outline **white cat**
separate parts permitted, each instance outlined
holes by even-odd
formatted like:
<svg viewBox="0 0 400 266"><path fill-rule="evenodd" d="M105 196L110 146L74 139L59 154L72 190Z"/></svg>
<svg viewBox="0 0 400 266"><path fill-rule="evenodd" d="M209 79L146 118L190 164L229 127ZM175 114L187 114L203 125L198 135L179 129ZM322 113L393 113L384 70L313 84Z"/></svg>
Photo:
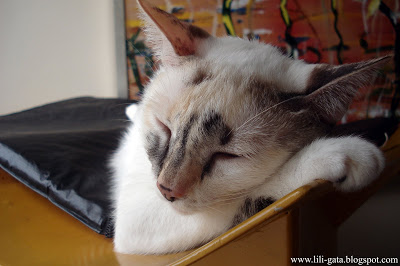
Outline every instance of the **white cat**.
<svg viewBox="0 0 400 266"><path fill-rule="evenodd" d="M133 122L121 143L111 163L114 174L113 199L115 203L115 251L123 253L158 254L183 251L206 243L295 189L319 178L333 181L339 190L350 191L364 187L380 174L384 166L384 158L380 150L372 144L358 137L328 138L329 131L346 111L358 88L369 80L372 74L389 59L383 58L364 62L338 66L308 64L285 57L274 47L258 42L229 37L215 38L195 26L187 24L141 0L140 4L147 24L146 33L162 64L147 87L144 97L139 106L133 105L127 109L127 114Z"/></svg>

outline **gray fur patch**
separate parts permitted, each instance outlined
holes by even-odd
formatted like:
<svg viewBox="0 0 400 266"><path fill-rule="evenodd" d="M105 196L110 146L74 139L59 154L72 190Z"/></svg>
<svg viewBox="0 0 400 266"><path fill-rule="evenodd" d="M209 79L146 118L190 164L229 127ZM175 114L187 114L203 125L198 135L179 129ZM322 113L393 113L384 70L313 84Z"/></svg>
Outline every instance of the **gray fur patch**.
<svg viewBox="0 0 400 266"><path fill-rule="evenodd" d="M264 198L265 197L260 197L254 200L247 197L243 204L238 211L234 218L232 222L232 226L230 227L233 227L239 224L262 210L272 204L275 200L270 197Z"/></svg>
<svg viewBox="0 0 400 266"><path fill-rule="evenodd" d="M203 69L198 69L189 83L189 84L198 85L203 82L207 80L210 80L212 77L210 73Z"/></svg>
<svg viewBox="0 0 400 266"><path fill-rule="evenodd" d="M202 124L202 130L206 136L211 137L215 137L219 138L219 144L221 145L225 145L231 140L232 136L231 131L233 130L227 126L223 120L221 115L214 111L209 112L211 113L206 114L205 119L203 119Z"/></svg>
<svg viewBox="0 0 400 266"><path fill-rule="evenodd" d="M352 64L348 64L337 67L328 65L324 65L319 67L314 68L309 77L306 92L308 94L318 89L332 81L338 78L346 75L354 71L359 63L354 63Z"/></svg>
<svg viewBox="0 0 400 266"><path fill-rule="evenodd" d="M166 156L168 152L168 144L166 143L161 143L161 137L154 133L150 133L146 135L146 138L147 142L146 149L147 153L152 164L154 172L155 172L157 176L161 170Z"/></svg>
<svg viewBox="0 0 400 266"><path fill-rule="evenodd" d="M180 166L182 164L186 151L186 145L188 141L190 131L194 124L197 119L197 115L192 115L189 120L179 131L178 135L178 139L174 142L174 146L178 145L176 149L174 149L175 151L174 156L171 162L172 167L176 168Z"/></svg>

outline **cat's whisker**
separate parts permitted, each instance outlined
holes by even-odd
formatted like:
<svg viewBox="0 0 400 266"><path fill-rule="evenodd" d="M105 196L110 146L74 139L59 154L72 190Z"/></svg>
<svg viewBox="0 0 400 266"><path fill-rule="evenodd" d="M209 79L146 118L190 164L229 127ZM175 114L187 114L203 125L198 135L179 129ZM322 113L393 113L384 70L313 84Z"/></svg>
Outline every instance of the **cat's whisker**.
<svg viewBox="0 0 400 266"><path fill-rule="evenodd" d="M222 214L225 212L222 211L217 209L210 206L208 206L206 205L205 207L214 211L218 212Z"/></svg>
<svg viewBox="0 0 400 266"><path fill-rule="evenodd" d="M228 135L231 134L232 131L237 131L253 120L257 118L261 115L267 112L273 108L274 108L284 103L285 103L294 99L296 99L296 97L294 97L282 101L260 112L254 116L245 121L242 125L235 129L232 129L228 134Z"/></svg>
<svg viewBox="0 0 400 266"><path fill-rule="evenodd" d="M235 201L239 199L242 199L248 196L248 193L242 193L244 194L239 195L241 194L236 194L232 196L226 197L222 197L219 199L213 202L218 204L223 203L221 204L226 203L233 203L231 202Z"/></svg>
<svg viewBox="0 0 400 266"><path fill-rule="evenodd" d="M127 119L113 119L113 121L118 121L131 122L131 120Z"/></svg>
<svg viewBox="0 0 400 266"><path fill-rule="evenodd" d="M222 201L226 200L224 201L230 200L228 201L240 199L244 197L247 197L251 191L254 191L251 189L248 190L247 190L241 193L237 193L228 195L223 195L219 198L221 198L221 202Z"/></svg>
<svg viewBox="0 0 400 266"><path fill-rule="evenodd" d="M218 201L215 202L221 203L226 202L230 202L230 203L239 199L242 199L248 196L249 195L242 195L238 196L227 198L222 199Z"/></svg>
<svg viewBox="0 0 400 266"><path fill-rule="evenodd" d="M130 102L132 103L121 103L114 105L116 106L127 105L131 105L134 103Z"/></svg>

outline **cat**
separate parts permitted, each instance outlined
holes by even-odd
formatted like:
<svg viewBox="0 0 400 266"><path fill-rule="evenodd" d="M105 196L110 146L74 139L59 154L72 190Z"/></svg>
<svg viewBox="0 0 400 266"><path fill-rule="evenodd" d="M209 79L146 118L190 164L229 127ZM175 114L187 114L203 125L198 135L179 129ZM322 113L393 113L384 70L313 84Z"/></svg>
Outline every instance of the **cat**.
<svg viewBox="0 0 400 266"><path fill-rule="evenodd" d="M363 62L336 66L324 64L310 64L289 58L272 45L231 37L216 38L199 28L181 21L143 0L138 0L146 26L146 35L161 65L148 85L140 105L128 106L127 115L133 122L127 131L111 161L114 181L113 192L115 227L114 247L120 253L153 254L173 253L187 250L208 242L290 192L316 179L330 180L340 191L352 191L363 188L376 178L384 167L384 156L376 146L357 136L334 138L327 137L331 129L344 114L360 86L365 85L379 68L388 61L390 56Z"/></svg>

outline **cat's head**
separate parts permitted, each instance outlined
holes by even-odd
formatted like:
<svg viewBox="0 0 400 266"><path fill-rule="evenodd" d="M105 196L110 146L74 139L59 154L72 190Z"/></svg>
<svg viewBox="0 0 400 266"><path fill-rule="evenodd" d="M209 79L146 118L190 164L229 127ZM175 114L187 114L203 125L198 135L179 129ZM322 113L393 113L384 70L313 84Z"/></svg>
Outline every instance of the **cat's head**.
<svg viewBox="0 0 400 266"><path fill-rule="evenodd" d="M340 66L314 65L291 59L283 55L274 47L258 42L229 37L215 38L199 28L180 21L173 16L150 5L144 1L139 1L146 24L147 37L162 65L147 87L143 100L143 117L142 132L159 190L177 208L184 211L200 209L219 203L223 204L247 194L258 187L284 164L291 155L315 139L325 134L345 113L358 88L370 79L375 70L385 62L387 58Z"/></svg>

